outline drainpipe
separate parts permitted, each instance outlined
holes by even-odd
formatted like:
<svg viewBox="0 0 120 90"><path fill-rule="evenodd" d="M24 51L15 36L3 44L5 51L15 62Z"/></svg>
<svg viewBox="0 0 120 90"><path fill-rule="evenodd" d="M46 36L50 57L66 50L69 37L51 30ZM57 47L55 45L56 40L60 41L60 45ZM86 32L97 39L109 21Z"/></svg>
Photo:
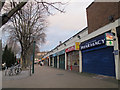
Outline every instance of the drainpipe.
<svg viewBox="0 0 120 90"><path fill-rule="evenodd" d="M65 70L67 70L67 53L65 51Z"/></svg>
<svg viewBox="0 0 120 90"><path fill-rule="evenodd" d="M80 49L79 52L79 72L82 73L82 53Z"/></svg>

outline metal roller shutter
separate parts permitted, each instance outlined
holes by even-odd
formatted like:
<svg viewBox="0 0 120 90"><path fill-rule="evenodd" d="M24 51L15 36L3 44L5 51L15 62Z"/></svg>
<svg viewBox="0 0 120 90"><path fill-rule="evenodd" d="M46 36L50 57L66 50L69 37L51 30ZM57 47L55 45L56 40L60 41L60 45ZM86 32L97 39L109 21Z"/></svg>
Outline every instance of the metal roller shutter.
<svg viewBox="0 0 120 90"><path fill-rule="evenodd" d="M65 54L61 55L59 57L59 68L61 69L65 69Z"/></svg>
<svg viewBox="0 0 120 90"><path fill-rule="evenodd" d="M54 67L57 68L57 56L55 56L54 59Z"/></svg>
<svg viewBox="0 0 120 90"><path fill-rule="evenodd" d="M83 60L82 62L83 64L82 63L83 67L83 72L85 72L99 74L111 76L115 76L115 64L113 51L113 47L107 47L105 48L100 49L89 51L85 51L87 52L82 51Z"/></svg>

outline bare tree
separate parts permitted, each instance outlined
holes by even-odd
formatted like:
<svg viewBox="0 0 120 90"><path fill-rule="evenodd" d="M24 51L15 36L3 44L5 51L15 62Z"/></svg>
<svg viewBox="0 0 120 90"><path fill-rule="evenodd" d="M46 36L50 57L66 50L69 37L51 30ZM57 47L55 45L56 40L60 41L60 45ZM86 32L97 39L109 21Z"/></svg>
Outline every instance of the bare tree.
<svg viewBox="0 0 120 90"><path fill-rule="evenodd" d="M10 9L9 10L8 12L3 14L0 16L0 20L2 21L0 25L0 27L7 23L13 15L19 11L20 9L21 11L21 8L30 0L25 0L21 1L21 0L17 2L20 2L16 5L15 6L15 1L14 0L10 0L10 2L14 4L15 7L14 7ZM43 0L35 0L37 3L42 5L44 9L46 9L49 14L52 14L49 9L52 9L49 7L51 7L61 12L64 12L64 9L61 10L60 7L61 5L65 5L65 2L64 4L60 2L50 2ZM6 1L7 0L1 0L0 3L0 13L1 11L5 5Z"/></svg>
<svg viewBox="0 0 120 90"><path fill-rule="evenodd" d="M46 27L47 27L46 16L45 18L46 14L44 11L45 10L40 7L42 6L34 2L30 2L28 3L27 3L25 7L20 10L14 15L13 16L11 19L12 24L8 26L9 28L10 36L10 40L18 41L20 43L21 49L21 54L23 61L24 67L26 62L26 57L30 48L32 45L34 40L36 41L36 45L38 45L44 42L45 42L45 36L46 36L44 32ZM35 36L35 38L32 37Z"/></svg>
<svg viewBox="0 0 120 90"><path fill-rule="evenodd" d="M35 38L36 43L36 47L41 44L45 42L45 36L46 36L44 32L46 27L47 27L46 19L46 15L52 13L49 10L50 6L51 7L57 10L57 11L64 12L64 11L59 9L59 8L56 7L60 5L54 6L56 4L62 4L61 2L51 3L45 2L42 0L40 2L36 1L37 2L29 2L25 5L26 6L22 8L13 15L10 20L13 23L9 23L11 24L6 27L9 28L10 38L10 42L13 41L18 41L21 47L21 54L23 61L24 67L26 62L26 57L29 53L30 50L31 52L30 48L32 45ZM7 7L3 10L8 10L7 13L8 11L9 13L9 9L14 8L18 5L19 5L20 2L11 2L10 5L10 7ZM33 37L33 36L35 36L34 40ZM46 12L47 10L47 14ZM8 29L7 30L8 32Z"/></svg>
<svg viewBox="0 0 120 90"><path fill-rule="evenodd" d="M0 24L0 27L4 25L6 23L7 23L10 18L18 11L26 4L28 0L25 1L23 0L23 2L20 2L20 3L15 6L17 7L12 8L8 13L4 13L4 14L0 16L0 20L2 20L2 24ZM3 0L1 0L0 3L0 13L4 5L6 0L1 1Z"/></svg>
<svg viewBox="0 0 120 90"><path fill-rule="evenodd" d="M20 46L16 40L11 40L11 39L10 37L7 41L7 45L9 49L10 47L13 53L14 51L14 55L21 53L20 52Z"/></svg>

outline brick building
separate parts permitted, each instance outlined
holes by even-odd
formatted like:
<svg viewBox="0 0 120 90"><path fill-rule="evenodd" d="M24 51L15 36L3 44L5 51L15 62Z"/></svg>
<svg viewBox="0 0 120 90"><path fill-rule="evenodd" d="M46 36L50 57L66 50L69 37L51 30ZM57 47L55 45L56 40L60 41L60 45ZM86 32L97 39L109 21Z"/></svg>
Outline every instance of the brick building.
<svg viewBox="0 0 120 90"><path fill-rule="evenodd" d="M89 6L86 10L87 10L87 14L88 28L88 33L89 33L93 32L102 27L108 24L113 22L119 18L120 18L120 2L94 2L90 5Z"/></svg>
<svg viewBox="0 0 120 90"><path fill-rule="evenodd" d="M82 67L80 69L81 72L95 73L96 74L104 75L116 77L116 79L120 79L120 2L93 2L92 4L88 6L87 11L88 30L88 34L86 37L82 38L81 39L81 47L80 45L81 50L80 52L82 56L81 58L80 56L80 67L82 64ZM112 37L112 38L108 40L108 37Z"/></svg>

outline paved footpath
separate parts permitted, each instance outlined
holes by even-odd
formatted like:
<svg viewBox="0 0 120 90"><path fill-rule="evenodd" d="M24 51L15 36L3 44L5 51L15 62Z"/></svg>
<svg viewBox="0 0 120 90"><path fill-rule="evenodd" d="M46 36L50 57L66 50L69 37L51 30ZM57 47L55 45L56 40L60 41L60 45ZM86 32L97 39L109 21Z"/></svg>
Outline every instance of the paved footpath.
<svg viewBox="0 0 120 90"><path fill-rule="evenodd" d="M2 86L4 88L118 88L118 81L113 78L105 77L105 76L86 74L82 74L69 71L67 71L63 70L50 67L46 66L43 66L35 65L35 73L31 76L19 79L9 80L11 79L3 79Z"/></svg>

